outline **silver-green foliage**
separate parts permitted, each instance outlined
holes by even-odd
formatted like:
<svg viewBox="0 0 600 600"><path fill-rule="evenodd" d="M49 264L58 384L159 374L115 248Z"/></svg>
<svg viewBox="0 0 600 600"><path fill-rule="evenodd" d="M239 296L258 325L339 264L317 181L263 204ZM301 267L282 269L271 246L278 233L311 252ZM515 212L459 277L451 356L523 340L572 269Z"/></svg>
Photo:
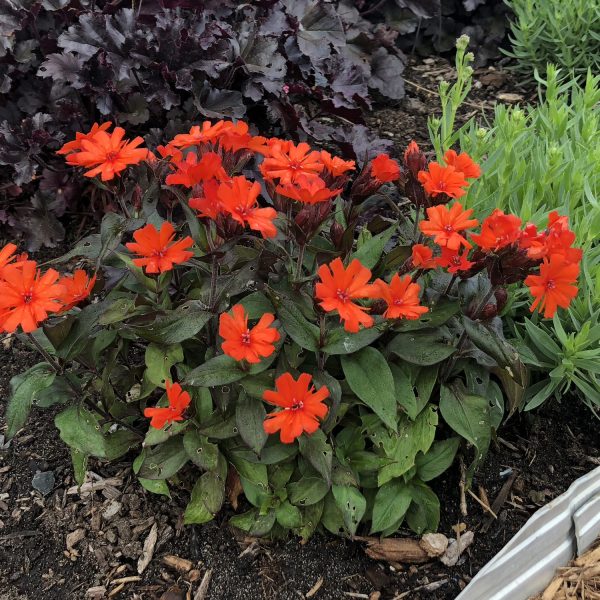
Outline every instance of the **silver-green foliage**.
<svg viewBox="0 0 600 600"><path fill-rule="evenodd" d="M600 71L600 0L505 0L514 13L511 25L511 37L512 50L505 53L517 60L516 68L530 77L536 68L541 71L545 70L547 62L551 62L576 74L585 75L589 67L594 72Z"/></svg>

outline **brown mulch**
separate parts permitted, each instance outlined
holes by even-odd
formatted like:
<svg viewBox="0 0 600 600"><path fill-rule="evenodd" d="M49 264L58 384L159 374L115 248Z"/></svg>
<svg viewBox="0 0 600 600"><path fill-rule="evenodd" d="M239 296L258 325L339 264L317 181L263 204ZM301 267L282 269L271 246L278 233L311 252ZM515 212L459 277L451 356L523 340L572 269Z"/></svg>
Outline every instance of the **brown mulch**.
<svg viewBox="0 0 600 600"><path fill-rule="evenodd" d="M555 577L542 594L537 596L532 600L600 600L600 539L588 551L565 567L559 568Z"/></svg>

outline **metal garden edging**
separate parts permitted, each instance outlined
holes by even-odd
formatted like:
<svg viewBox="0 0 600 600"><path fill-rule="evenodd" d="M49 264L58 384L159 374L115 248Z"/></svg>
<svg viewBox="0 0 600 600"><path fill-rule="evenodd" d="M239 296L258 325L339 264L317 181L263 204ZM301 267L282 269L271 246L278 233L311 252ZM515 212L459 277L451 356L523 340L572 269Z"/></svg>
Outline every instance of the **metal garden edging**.
<svg viewBox="0 0 600 600"><path fill-rule="evenodd" d="M573 483L567 491L536 512L506 546L489 562L480 571L455 600L524 600L544 590L552 579L557 568L566 564L577 554L583 553L600 534L600 466Z"/></svg>

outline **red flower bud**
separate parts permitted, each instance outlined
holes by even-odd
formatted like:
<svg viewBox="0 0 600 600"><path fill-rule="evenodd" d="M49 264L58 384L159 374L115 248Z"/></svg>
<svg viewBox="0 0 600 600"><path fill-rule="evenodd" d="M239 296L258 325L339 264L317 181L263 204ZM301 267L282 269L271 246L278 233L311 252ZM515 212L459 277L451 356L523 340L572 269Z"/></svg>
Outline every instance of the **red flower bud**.
<svg viewBox="0 0 600 600"><path fill-rule="evenodd" d="M404 154L404 162L409 171L414 179L417 179L419 171L421 171L425 169L427 163L425 155L420 149L417 143L413 139L408 146Z"/></svg>

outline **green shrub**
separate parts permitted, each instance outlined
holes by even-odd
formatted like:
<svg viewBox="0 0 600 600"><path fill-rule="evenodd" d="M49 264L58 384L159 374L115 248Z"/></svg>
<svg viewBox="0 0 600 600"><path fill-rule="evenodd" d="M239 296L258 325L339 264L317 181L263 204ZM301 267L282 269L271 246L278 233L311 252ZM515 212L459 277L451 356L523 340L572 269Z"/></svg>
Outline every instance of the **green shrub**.
<svg viewBox="0 0 600 600"><path fill-rule="evenodd" d="M599 71L600 63L600 0L505 0L514 13L514 19L511 24L512 34L510 38L513 50L506 53L517 60L517 69L529 76L536 69L544 71L548 62L553 62L579 75L585 74L589 67L595 72Z"/></svg>
<svg viewBox="0 0 600 600"><path fill-rule="evenodd" d="M580 293L561 323L555 319L553 324L541 326L536 319L529 322L525 299L519 300L518 292L505 310L513 317L511 328L530 367L543 375L530 389L528 408L534 408L553 395L559 399L569 390L576 390L590 407L600 407L600 384L598 380L600 353L597 333L600 327L600 249L595 245L600 236L600 77L588 73L582 87L572 78L566 79L554 65L548 65L545 81L536 74L539 84L539 105L525 107L498 105L488 126L483 128L475 118L455 132L454 117L471 84L470 56L459 47L456 61L458 80L454 86L441 85L442 117L430 120L430 135L439 156L454 143L483 165L483 175L471 188L465 204L481 217L496 208L519 215L524 220L541 225L543 216L553 209L568 217L579 242L584 248Z"/></svg>

